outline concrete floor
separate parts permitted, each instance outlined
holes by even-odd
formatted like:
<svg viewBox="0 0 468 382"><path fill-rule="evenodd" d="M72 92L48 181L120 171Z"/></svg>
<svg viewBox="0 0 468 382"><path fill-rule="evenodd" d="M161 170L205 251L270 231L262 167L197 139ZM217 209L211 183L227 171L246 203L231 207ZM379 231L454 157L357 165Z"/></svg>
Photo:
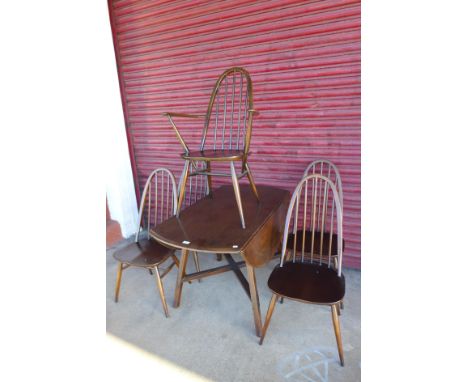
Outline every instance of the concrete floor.
<svg viewBox="0 0 468 382"><path fill-rule="evenodd" d="M361 374L360 363L361 344L360 307L360 271L345 268L346 284L345 308L342 312L341 323L345 362L345 367L340 366L329 308L286 300L282 304L277 304L263 345L259 346L255 333L250 301L233 273L228 272L188 284L184 284L181 305L178 309L172 308L177 269L173 269L163 280L171 318L165 318L153 276L143 269L129 268L123 272L119 303L113 301L117 264L111 254L126 242L122 242L107 251L107 331L112 334L140 348L204 378L215 381L358 381ZM266 266L256 270L263 323L271 295L267 285L268 276L278 260L275 259ZM220 265L213 254L199 254L202 269ZM194 272L194 264L190 258L186 272Z"/></svg>

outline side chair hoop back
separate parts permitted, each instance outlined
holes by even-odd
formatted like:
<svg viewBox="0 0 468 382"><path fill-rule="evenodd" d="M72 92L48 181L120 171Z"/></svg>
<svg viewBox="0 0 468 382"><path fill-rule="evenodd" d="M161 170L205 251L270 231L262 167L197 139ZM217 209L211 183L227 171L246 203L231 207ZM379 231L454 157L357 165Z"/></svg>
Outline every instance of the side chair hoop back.
<svg viewBox="0 0 468 382"><path fill-rule="evenodd" d="M341 205L343 209L343 198L342 183L340 173L336 165L332 162L328 160L324 159L320 159L312 162L308 165L303 174L303 178L304 177L310 174L319 174L327 177L334 182L337 188L338 193L340 198Z"/></svg>
<svg viewBox="0 0 468 382"><path fill-rule="evenodd" d="M207 162L187 162L189 167L189 172L195 175L189 177L187 181L186 190L184 194L184 199L180 201L181 208L184 209L190 206L198 201L208 195L209 191L208 178L201 175L195 174L197 170L198 171L206 170L207 166ZM196 271L201 272L198 252L193 251L193 258L195 265ZM184 172L182 172L178 185L177 190L178 194L180 194L180 188L182 184L183 180ZM198 279L198 282L201 282L201 279ZM176 214L176 207L174 214Z"/></svg>
<svg viewBox="0 0 468 382"><path fill-rule="evenodd" d="M189 163L189 173L193 174L195 175L189 176L187 182L186 187L186 191L184 196L185 200L181 200L182 211L186 207L190 206L196 202L209 194L208 178L201 175L195 174L198 171L204 171L207 169L206 162L196 162L194 161ZM180 189L182 184L183 178L183 171L178 182L177 192L180 194Z"/></svg>
<svg viewBox="0 0 468 382"><path fill-rule="evenodd" d="M310 207L310 224L312 228L312 247L315 248L313 241L315 233L321 224L321 233L326 232L327 219L328 221L328 227L331 228L329 243L328 260L329 267L331 263L331 247L333 234L333 230L336 226L337 244L337 270L338 276L341 276L341 272L343 248L342 232L343 218L343 212L341 204L341 198L335 185L329 178L319 174L313 174L303 177L296 187L290 201L285 219L280 266L283 266L288 251L287 246L291 223L293 223L293 233L297 234L298 228L300 207L302 207L302 221L305 226L307 223L307 210L308 188L312 185L309 198L317 203ZM327 203L319 205L320 201L320 197ZM328 190L331 190L333 197L329 198ZM293 263L297 255L293 252ZM303 206L300 205L303 198L304 200ZM304 226L302 230L305 234L306 230ZM302 237L303 243L305 242L305 237ZM327 201L331 198L331 204ZM314 258L311 254L311 262ZM303 244L303 254L305 245ZM304 261L304 255L301 260Z"/></svg>
<svg viewBox="0 0 468 382"><path fill-rule="evenodd" d="M140 234L144 219L146 216L147 239L149 239L149 229L153 218L156 225L158 221L164 220L176 214L178 200L176 182L175 178L171 171L166 168L157 168L148 176L142 195L139 209L138 222L138 229L135 238L135 242L139 241ZM154 199L154 215L151 213L153 197ZM147 210L147 215L144 217L145 207ZM158 188L160 193L158 199ZM173 196L169 196L171 192ZM154 196L152 193L154 190Z"/></svg>

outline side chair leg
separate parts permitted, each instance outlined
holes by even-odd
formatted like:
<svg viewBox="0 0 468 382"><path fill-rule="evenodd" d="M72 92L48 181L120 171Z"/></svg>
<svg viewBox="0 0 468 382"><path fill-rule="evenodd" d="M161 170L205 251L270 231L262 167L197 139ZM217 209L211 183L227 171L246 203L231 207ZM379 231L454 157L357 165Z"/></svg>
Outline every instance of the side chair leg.
<svg viewBox="0 0 468 382"><path fill-rule="evenodd" d="M162 282L160 275L159 270L157 266L154 267L154 272L156 277L156 281L159 292L166 317L169 317L169 313L165 297L165 295Z"/></svg>
<svg viewBox="0 0 468 382"><path fill-rule="evenodd" d="M342 299L340 302L340 307L342 311L344 308L344 304Z"/></svg>
<svg viewBox="0 0 468 382"><path fill-rule="evenodd" d="M341 334L340 325L339 319L337 311L337 305L335 304L331 306L332 313L332 317L335 334L338 348L338 350L340 361L341 366L344 366L344 361L343 350Z"/></svg>
<svg viewBox="0 0 468 382"><path fill-rule="evenodd" d="M278 300L278 295L274 294L273 294L271 299L265 320L262 330L261 338L259 344L262 345L265 336L276 304L277 298Z"/></svg>
<svg viewBox="0 0 468 382"><path fill-rule="evenodd" d="M119 262L117 276L116 284L115 289L115 301L117 304L118 300L119 294L121 282L122 273L123 269L123 263Z"/></svg>
<svg viewBox="0 0 468 382"><path fill-rule="evenodd" d="M231 170L231 174L233 185L235 195L237 204L238 205L239 213L241 221L242 228L245 229L245 224L243 212L242 204L238 180L235 170L234 163L232 160L230 163Z"/></svg>
<svg viewBox="0 0 468 382"><path fill-rule="evenodd" d="M176 255L174 254L171 255L171 256L177 268L178 266L179 268L179 261Z"/></svg>
<svg viewBox="0 0 468 382"><path fill-rule="evenodd" d="M259 197L257 189L254 181L253 176L247 162L245 162L245 167L247 171L247 174L248 178L252 191L254 194L258 202L260 200Z"/></svg>
<svg viewBox="0 0 468 382"><path fill-rule="evenodd" d="M153 273L151 269L149 268L148 267L149 274L152 275L153 275Z"/></svg>
<svg viewBox="0 0 468 382"><path fill-rule="evenodd" d="M184 200L186 184L188 177L190 161L186 159L185 163L180 182L180 188L178 198L178 204L176 214L178 217Z"/></svg>
<svg viewBox="0 0 468 382"><path fill-rule="evenodd" d="M198 254L195 250L193 253L193 257L197 273L198 272L200 272L200 268ZM198 279L198 282L201 282L201 279Z"/></svg>

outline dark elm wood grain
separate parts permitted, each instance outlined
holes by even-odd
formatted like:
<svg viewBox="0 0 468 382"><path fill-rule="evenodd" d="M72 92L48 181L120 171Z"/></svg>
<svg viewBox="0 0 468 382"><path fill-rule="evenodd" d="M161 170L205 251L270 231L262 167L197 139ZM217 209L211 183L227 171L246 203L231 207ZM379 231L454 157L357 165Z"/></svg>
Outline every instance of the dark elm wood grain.
<svg viewBox="0 0 468 382"><path fill-rule="evenodd" d="M220 161L231 161L242 160L244 156L244 150L205 150L203 151L191 151L187 154L181 154L182 159L187 159L201 161L199 160Z"/></svg>
<svg viewBox="0 0 468 382"><path fill-rule="evenodd" d="M337 303L343 299L345 292L345 279L343 273L340 278L334 269L330 268L325 264L320 265L315 263L288 262L283 264L283 267L278 266L274 269L269 278L268 283L269 288L275 293L282 296L308 303L329 304Z"/></svg>
<svg viewBox="0 0 468 382"><path fill-rule="evenodd" d="M259 202L248 185L241 185L240 190L243 205L246 229L239 227L239 216L233 189L229 184L214 190L211 195L204 198L180 212L180 217L174 216L150 230L151 237L170 247L181 249L181 257L174 298L174 307L180 307L182 291L184 282L198 278L211 276L229 270L234 271L245 291L250 296L253 314L256 335L260 337L262 328L261 315L255 273L255 268L264 265L272 259L279 246L284 226L284 221L290 196L288 191L268 186L258 186ZM229 265L191 274L185 274L188 255L189 251L204 252L223 254L227 258ZM229 254L239 254L243 257L247 271L248 283L239 269L243 262L235 263ZM184 245L184 241L190 242Z"/></svg>
<svg viewBox="0 0 468 382"><path fill-rule="evenodd" d="M181 211L179 217L173 217L155 227L150 230L150 235L155 239L174 248L185 249L201 252L241 254L248 264L257 267L264 265L271 259L278 248L284 226L284 220L290 195L288 191L269 186L257 186L261 201L257 201L248 185L241 185L240 189L244 210L246 225L244 230L239 224L239 217L233 189L229 184L214 190L212 194ZM188 240L191 244L182 244Z"/></svg>
<svg viewBox="0 0 468 382"><path fill-rule="evenodd" d="M170 249L153 240L142 239L137 243L131 243L115 252L113 256L117 260L124 264L141 267L153 267L165 261L170 255L174 253L174 249Z"/></svg>

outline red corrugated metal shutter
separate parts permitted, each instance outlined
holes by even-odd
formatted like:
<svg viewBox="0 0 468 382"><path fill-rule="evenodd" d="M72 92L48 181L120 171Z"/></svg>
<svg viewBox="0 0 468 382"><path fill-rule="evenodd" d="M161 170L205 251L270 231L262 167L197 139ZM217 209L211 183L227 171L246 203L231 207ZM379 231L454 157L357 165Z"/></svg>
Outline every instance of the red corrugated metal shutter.
<svg viewBox="0 0 468 382"><path fill-rule="evenodd" d="M314 159L325 158L337 164L343 177L346 250L344 264L360 268L360 1L348 1L184 1L119 0L111 2L110 6L126 121L140 189L151 170L158 166L170 167L178 177L182 169L181 148L168 122L160 113L167 111L205 113L214 82L224 70L233 66L242 66L250 72L254 87L254 107L261 113L254 118L250 163L257 183L274 185L293 190L307 164ZM199 146L202 125L181 125L190 146Z"/></svg>

